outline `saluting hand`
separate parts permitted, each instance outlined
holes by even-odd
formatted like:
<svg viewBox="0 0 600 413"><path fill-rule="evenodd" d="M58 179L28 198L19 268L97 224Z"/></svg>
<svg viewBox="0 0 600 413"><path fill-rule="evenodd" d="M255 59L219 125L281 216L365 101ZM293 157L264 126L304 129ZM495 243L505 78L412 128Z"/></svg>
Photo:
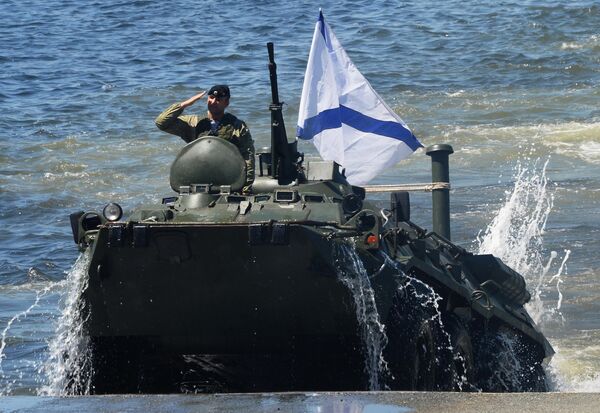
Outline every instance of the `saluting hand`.
<svg viewBox="0 0 600 413"><path fill-rule="evenodd" d="M184 101L180 103L181 108L185 108L192 105L197 101L204 97L206 95L206 91L203 91L199 93Z"/></svg>

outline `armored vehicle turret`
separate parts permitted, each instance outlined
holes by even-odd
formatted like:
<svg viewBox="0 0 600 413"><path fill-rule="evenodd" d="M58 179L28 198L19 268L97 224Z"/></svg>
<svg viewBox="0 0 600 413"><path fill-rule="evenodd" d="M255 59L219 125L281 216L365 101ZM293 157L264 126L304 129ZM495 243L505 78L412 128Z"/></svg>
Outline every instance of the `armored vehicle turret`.
<svg viewBox="0 0 600 413"><path fill-rule="evenodd" d="M367 199L365 188L349 185L340 166L331 161L307 161L287 139L278 94L272 45L268 46L273 100L271 147L258 155L257 175L251 193L240 193L245 179L245 163L233 145L217 137L203 137L184 146L171 167L170 185L176 193L159 204L138 207L124 220L118 204L108 204L103 213L81 212L70 215L75 243L90 256L87 285L82 294L84 329L89 341L91 360L90 379L93 393L148 392L218 392L399 389L412 390L546 391L543 364L554 352L523 306L530 299L523 277L492 255L476 255L450 242L448 156L453 150L447 145L435 145L426 149L433 162L433 231L429 232L410 221L409 192L392 192L389 208L383 209Z"/></svg>

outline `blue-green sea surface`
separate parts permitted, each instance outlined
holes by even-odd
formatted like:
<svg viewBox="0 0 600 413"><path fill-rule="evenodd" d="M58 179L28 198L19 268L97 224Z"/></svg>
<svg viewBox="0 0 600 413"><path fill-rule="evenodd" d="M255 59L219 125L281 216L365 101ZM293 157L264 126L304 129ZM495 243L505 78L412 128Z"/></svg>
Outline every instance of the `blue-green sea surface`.
<svg viewBox="0 0 600 413"><path fill-rule="evenodd" d="M555 1L343 1L138 1L4 0L0 10L0 395L57 394L49 385L58 369L47 366L69 287L65 277L78 257L67 214L79 210L100 210L108 201L116 201L127 210L172 194L168 180L169 165L183 142L156 129L153 120L163 109L217 83L229 83L232 95L230 111L248 123L258 148L269 144L269 99L266 42L275 42L281 100L286 102L284 114L289 135L293 136L307 57L319 7L353 61L389 105L395 109L425 145L447 143L454 147L451 164L452 237L457 243L473 251L483 248L520 267L535 298L529 308L558 352L548 368L556 391L600 391L600 120L600 4L595 0ZM430 181L429 159L420 149L410 158L380 175L373 184L418 183ZM416 193L412 198L414 222L431 229L430 195ZM307 158L317 156L311 143L299 143ZM516 227L512 235L499 232L507 222ZM389 195L380 194L375 197L385 206ZM206 109L199 103L191 110L201 114Z"/></svg>

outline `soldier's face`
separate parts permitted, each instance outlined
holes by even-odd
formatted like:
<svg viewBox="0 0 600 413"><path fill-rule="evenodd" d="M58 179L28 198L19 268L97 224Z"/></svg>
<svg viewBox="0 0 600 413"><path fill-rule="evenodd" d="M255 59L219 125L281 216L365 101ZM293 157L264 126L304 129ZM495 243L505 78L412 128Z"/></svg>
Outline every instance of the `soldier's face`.
<svg viewBox="0 0 600 413"><path fill-rule="evenodd" d="M229 104L229 98L225 97L221 97L221 98L210 95L207 99L208 110L212 113L220 114L224 112L226 108Z"/></svg>

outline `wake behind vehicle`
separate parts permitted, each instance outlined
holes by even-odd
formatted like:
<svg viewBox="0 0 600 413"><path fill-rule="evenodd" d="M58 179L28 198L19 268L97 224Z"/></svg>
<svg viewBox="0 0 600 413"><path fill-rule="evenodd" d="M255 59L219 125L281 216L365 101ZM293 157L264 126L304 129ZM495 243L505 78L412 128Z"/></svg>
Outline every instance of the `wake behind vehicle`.
<svg viewBox="0 0 600 413"><path fill-rule="evenodd" d="M184 146L171 167L170 184L176 194L159 204L137 207L127 219L121 219L121 207L110 203L102 213L80 212L70 215L75 242L90 255L86 289L82 292L84 331L89 340L91 367L88 372L92 393L163 392L234 392L312 390L435 390L546 391L543 364L554 352L523 306L530 299L523 277L491 255L475 255L450 242L449 226L448 144L426 148L433 164L434 232L429 232L411 222L408 192L394 192L386 211L367 200L365 188L349 185L339 165L331 161L304 161L295 144L287 140L278 93L273 51L270 43L272 146L258 155L258 174L250 194L242 194L246 165L234 145L217 137L203 137Z"/></svg>

